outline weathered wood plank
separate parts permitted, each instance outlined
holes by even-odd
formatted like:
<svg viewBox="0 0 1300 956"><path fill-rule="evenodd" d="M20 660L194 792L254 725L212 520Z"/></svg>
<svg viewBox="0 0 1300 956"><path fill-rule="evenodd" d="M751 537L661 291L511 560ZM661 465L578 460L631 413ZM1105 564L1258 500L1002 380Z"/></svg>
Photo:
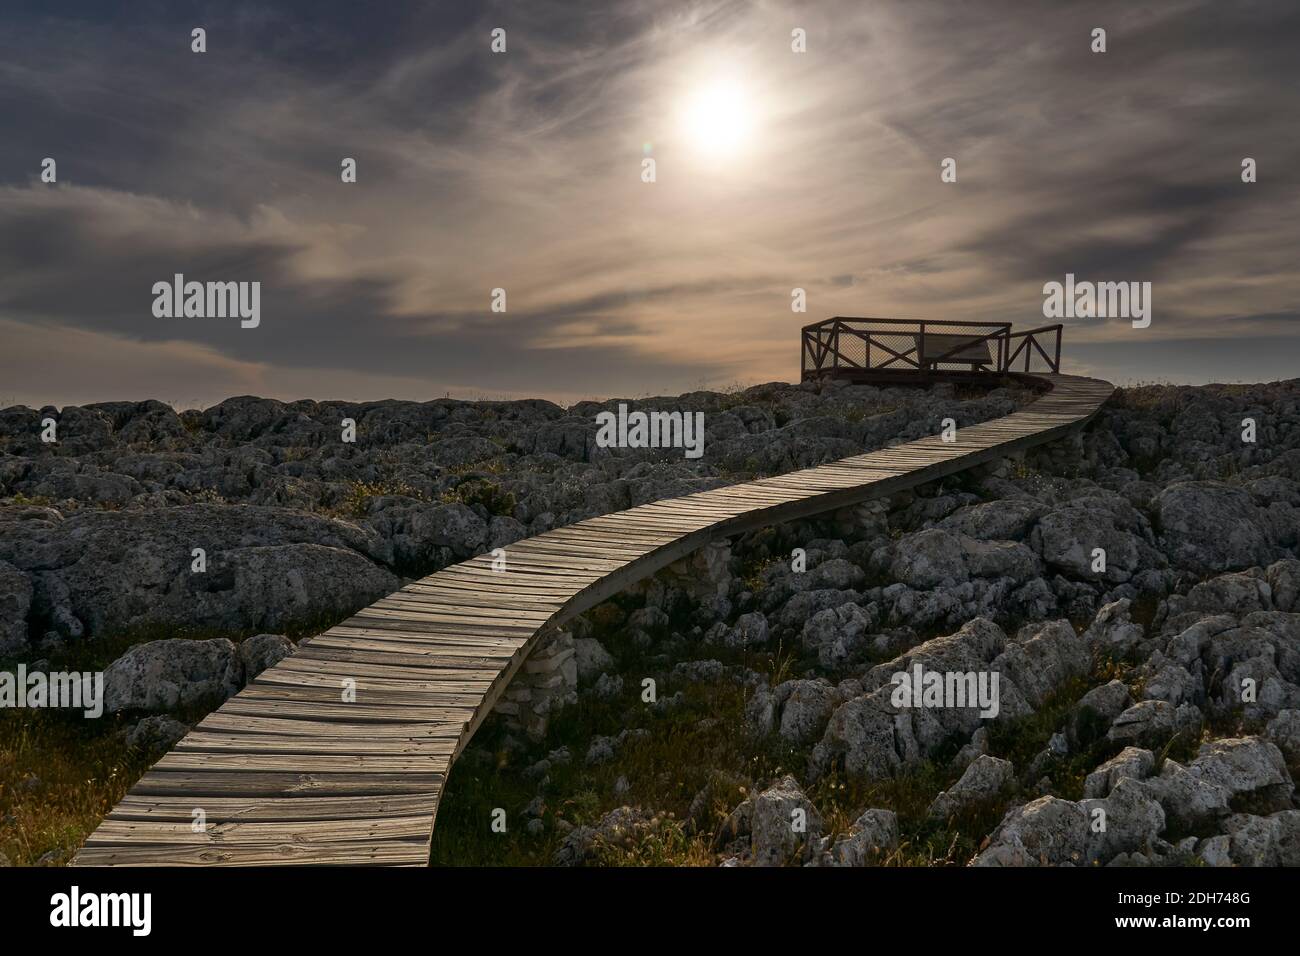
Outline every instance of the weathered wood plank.
<svg viewBox="0 0 1300 956"><path fill-rule="evenodd" d="M87 847L208 846L220 848L229 845L233 847L278 845L286 843L303 845L360 841L371 842L397 840L423 841L428 839L431 820L422 814L396 817L284 822L256 822L234 821L215 823L209 820L197 832L190 822L106 820L87 841Z"/></svg>
<svg viewBox="0 0 1300 956"><path fill-rule="evenodd" d="M429 841L427 837L423 841L405 840L330 842L301 844L295 843L189 847L172 845L136 847L108 846L87 846L77 854L76 865L95 866L251 866L284 865L394 865L421 866L427 864Z"/></svg>
<svg viewBox="0 0 1300 956"><path fill-rule="evenodd" d="M288 796L258 797L203 796L201 806L209 825L233 822L296 822L407 817L431 819L437 807L437 794L420 793L408 795L378 794L355 797ZM143 795L132 792L127 794L109 815L109 820L176 822L193 825L196 806L195 796Z"/></svg>

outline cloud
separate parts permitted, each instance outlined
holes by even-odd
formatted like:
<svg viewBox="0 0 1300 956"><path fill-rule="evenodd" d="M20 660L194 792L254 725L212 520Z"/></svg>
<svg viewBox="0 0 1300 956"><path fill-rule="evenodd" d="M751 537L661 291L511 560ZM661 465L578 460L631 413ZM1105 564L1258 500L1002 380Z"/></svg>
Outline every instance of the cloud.
<svg viewBox="0 0 1300 956"><path fill-rule="evenodd" d="M1284 2L1229 6L1196 0L1151 7L1010 2L975 5L610 2L401 5L374 17L352 4L316 3L310 16L243 3L201 10L151 5L110 14L92 4L55 16L15 16L0 39L0 107L13 134L0 140L0 318L7 337L27 344L81 334L79 350L46 357L45 401L91 388L103 399L184 381L284 395L323 382L390 395L464 389L560 397L665 392L701 383L794 377L799 325L836 313L1041 323L1042 283L1064 275L1154 282L1155 319L1141 337L1124 323L1076 323L1066 338L1100 375L1142 353L1165 367L1242 372L1286 344L1278 335L1300 306L1294 256L1300 205L1295 50L1300 14ZM741 83L757 107L751 146L722 160L700 156L677 122L682 99L722 75ZM216 320L155 320L150 286L178 271L193 279L261 281L264 323L254 331ZM209 54L190 54L187 35L197 16L209 31ZM123 371L86 374L91 341ZM59 159L59 185L34 180L44 155ZM1110 52L1091 54L1088 35L1095 24L1108 27ZM510 53L490 54L488 30L506 27ZM790 313L790 289L809 290L809 314ZM1259 160L1260 182L1240 183L1240 159ZM791 27L808 30L808 53L790 53ZM358 159L358 183L340 182L341 157ZM957 159L958 183L940 183L939 160ZM488 311L494 287L508 290L507 314ZM657 183L640 182L640 161L656 159Z"/></svg>

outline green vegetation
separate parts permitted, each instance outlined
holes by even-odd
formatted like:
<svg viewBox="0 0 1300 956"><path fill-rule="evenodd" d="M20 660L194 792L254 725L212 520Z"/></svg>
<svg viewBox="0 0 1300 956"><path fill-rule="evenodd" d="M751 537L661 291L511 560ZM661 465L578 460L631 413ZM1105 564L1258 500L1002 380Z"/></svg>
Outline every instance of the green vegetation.
<svg viewBox="0 0 1300 956"><path fill-rule="evenodd" d="M51 507L55 505L55 500L45 495L27 496L21 492L17 492L3 503L8 505L19 506Z"/></svg>
<svg viewBox="0 0 1300 956"><path fill-rule="evenodd" d="M424 496L418 491L402 481L386 480L371 482L353 480L346 482L346 491L341 500L331 509L326 512L338 517L361 518L368 514L371 499L388 496L402 496L424 501Z"/></svg>
<svg viewBox="0 0 1300 956"><path fill-rule="evenodd" d="M508 516L513 514L517 500L512 492L503 491L497 483L481 479L472 479L463 482L445 492L439 497L443 503L462 503L467 505L480 504L493 515Z"/></svg>

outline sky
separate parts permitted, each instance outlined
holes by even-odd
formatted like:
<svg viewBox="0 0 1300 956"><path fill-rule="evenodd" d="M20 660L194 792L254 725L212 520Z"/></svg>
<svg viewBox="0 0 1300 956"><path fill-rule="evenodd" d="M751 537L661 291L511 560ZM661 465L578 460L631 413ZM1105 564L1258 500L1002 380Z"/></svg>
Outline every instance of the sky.
<svg viewBox="0 0 1300 956"><path fill-rule="evenodd" d="M1044 284L1065 279L1151 282L1152 323L1142 330L1123 319L1065 319L1064 368L1118 382L1267 381L1300 376L1300 123L1300 4L1186 0L1163 3L960 2L552 0L349 3L8 2L0 10L0 404L55 405L152 398L199 408L233 395L346 400L545 397L563 403L798 379L799 326L838 314L1043 325ZM243 329L237 319L156 317L152 287L179 272L188 280L260 282L260 325ZM806 290L807 313L792 312L792 289ZM191 51L193 28L206 30L206 53ZM1243 158L1256 160L1257 182L1242 182ZM342 181L342 159L356 159L356 182ZM56 160L56 182L41 181L44 158ZM956 182L941 181L943 160L955 159ZM1096 27L1106 30L1106 52L1092 52ZM505 289L506 312L491 309L496 288ZM491 50L496 28L505 30L505 53Z"/></svg>

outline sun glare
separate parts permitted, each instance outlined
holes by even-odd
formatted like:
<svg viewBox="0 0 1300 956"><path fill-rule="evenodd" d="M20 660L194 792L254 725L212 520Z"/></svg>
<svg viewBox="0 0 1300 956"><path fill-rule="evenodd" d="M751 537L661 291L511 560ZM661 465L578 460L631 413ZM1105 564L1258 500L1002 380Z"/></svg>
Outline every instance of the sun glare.
<svg viewBox="0 0 1300 956"><path fill-rule="evenodd" d="M743 88L736 82L727 80L714 82L697 90L687 98L682 113L684 132L693 147L709 157L720 158L734 155L742 150L749 141L754 123L753 106Z"/></svg>

